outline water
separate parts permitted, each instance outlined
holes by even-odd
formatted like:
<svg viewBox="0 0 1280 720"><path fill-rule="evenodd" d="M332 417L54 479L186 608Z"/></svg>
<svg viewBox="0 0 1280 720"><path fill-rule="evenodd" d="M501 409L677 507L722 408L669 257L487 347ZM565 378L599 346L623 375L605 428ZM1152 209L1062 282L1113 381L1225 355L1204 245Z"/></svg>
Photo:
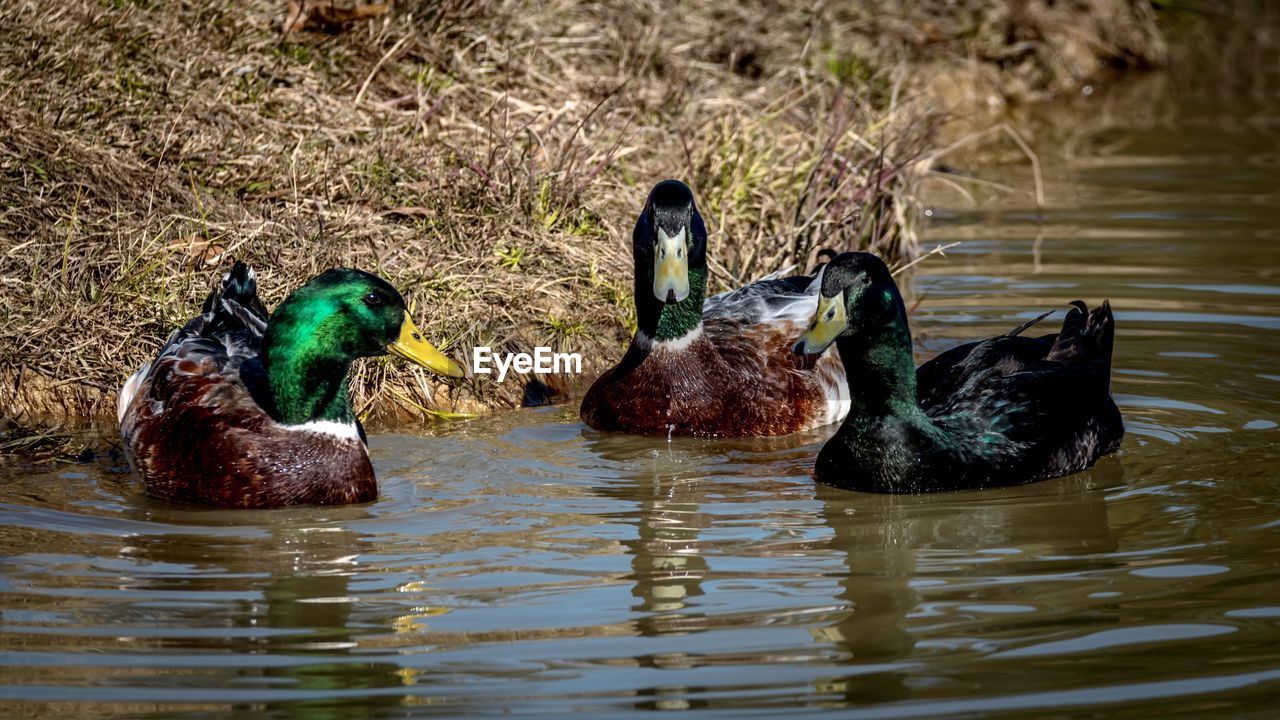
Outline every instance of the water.
<svg viewBox="0 0 1280 720"><path fill-rule="evenodd" d="M383 495L371 506L255 512L198 511L142 497L111 455L100 463L0 470L0 711L13 716L106 713L122 717L209 717L231 706L261 717L356 717L482 714L612 715L652 709L731 717L833 713L843 717L1010 715L1266 715L1280 690L1280 502L1273 461L1280 418L1280 303L1280 109L1274 104L1200 96L1162 101L1162 115L1077 133L1067 154L1050 132L1039 140L1050 199L1038 222L1034 206L1019 198L935 207L930 243L965 240L945 261L930 260L914 278L921 355L998 332L1075 298L1113 300L1119 330L1114 386L1129 429L1122 452L1075 476L1008 490L923 497L867 496L813 486L807 474L823 432L766 442L708 442L608 437L583 429L569 409L524 411L422 434L377 434L370 443ZM1024 185L1028 175L1010 166L1006 180Z"/></svg>

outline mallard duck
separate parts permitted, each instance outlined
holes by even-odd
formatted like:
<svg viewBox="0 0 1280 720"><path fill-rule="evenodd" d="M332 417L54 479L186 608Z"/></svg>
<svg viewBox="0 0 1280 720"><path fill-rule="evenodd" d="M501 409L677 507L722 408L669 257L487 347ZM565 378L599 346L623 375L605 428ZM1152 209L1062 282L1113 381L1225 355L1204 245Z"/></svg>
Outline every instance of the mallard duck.
<svg viewBox="0 0 1280 720"><path fill-rule="evenodd" d="M459 378L463 370L421 338L397 289L378 277L355 269L333 269L319 275L295 291L269 317L257 296L254 272L238 261L204 303L202 313L172 334L155 359L130 376L120 392L116 409L129 462L153 495L177 502L239 508L263 508L302 504L337 504L367 502L377 497L377 487L362 428L351 407L347 386L347 373L355 358L393 353L436 372Z"/></svg>
<svg viewBox="0 0 1280 720"><path fill-rule="evenodd" d="M877 256L846 252L827 264L813 324L794 346L797 353L819 354L835 343L850 379L851 412L832 438L821 448L814 470L817 481L844 488L881 493L911 493L984 488L1019 484L1078 472L1119 447L1124 432L1121 415L1109 391L1114 322L1108 302L1090 312L1082 301L1074 301L1059 333L1036 338L1021 336L1049 312L1003 335L953 348L916 369L913 362L912 339L902 298L888 268Z"/></svg>
<svg viewBox="0 0 1280 720"><path fill-rule="evenodd" d="M706 229L689 188L677 180L666 180L653 188L633 231L634 287L638 330L620 363L602 375L589 389L580 407L585 424L600 430L656 435L731 436L762 436L786 434L836 422L848 408L842 368L836 358L827 355L816 363L800 362L790 351L792 341L816 307L819 285L813 276L773 277L707 299Z"/></svg>

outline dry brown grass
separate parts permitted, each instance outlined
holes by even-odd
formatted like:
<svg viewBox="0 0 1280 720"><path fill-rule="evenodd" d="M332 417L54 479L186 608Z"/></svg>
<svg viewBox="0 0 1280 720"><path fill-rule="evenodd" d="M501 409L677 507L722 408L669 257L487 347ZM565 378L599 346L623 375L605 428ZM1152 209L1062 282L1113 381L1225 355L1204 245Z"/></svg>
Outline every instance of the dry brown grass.
<svg viewBox="0 0 1280 720"><path fill-rule="evenodd" d="M895 59L907 62L917 73L925 75L939 99L958 111L1013 102L1043 101L1069 95L1111 70L1157 67L1167 62L1168 49L1157 23L1155 5L1169 4L1135 0L955 0L948 2L894 2L890 0L873 0L858 5L876 19L872 54L882 65Z"/></svg>
<svg viewBox="0 0 1280 720"><path fill-rule="evenodd" d="M975 12L977 31L924 2L907 12L874 3L836 10L789 1L712 4L457 1L408 6L335 35L296 33L281 41L284 2L223 3L74 0L54 4L21 0L0 7L0 416L104 415L122 377L153 354L168 332L195 312L222 265L234 256L254 264L267 305L324 268L343 265L378 271L405 290L427 335L456 356L476 344L516 350L540 344L582 352L590 375L618 356L633 326L629 230L650 184L667 176L683 177L694 186L710 226L714 281L726 287L812 257L819 247L869 247L902 258L915 248L915 195L934 117L913 67L973 65L973 43L1023 42L1002 31L1030 16ZM363 365L354 384L359 410L376 415L483 409L518 399L518 383L470 380L452 385L377 360ZM1038 68L1057 52L1050 26L1038 25L1038 41L1008 52ZM910 29L930 7L949 34L919 38ZM1021 72L1028 84L1055 85L1058 75ZM1142 28L1146 3L1119 2L1135 19ZM1000 69L1006 58L998 53L980 62Z"/></svg>

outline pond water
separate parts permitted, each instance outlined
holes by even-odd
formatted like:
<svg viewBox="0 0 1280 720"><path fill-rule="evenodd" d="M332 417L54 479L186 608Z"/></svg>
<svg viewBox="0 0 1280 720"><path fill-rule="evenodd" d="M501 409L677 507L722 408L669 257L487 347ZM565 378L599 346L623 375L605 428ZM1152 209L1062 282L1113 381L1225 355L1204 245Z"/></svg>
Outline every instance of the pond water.
<svg viewBox="0 0 1280 720"><path fill-rule="evenodd" d="M583 429L570 408L530 410L414 434L377 434L370 441L383 496L367 507L251 512L199 511L141 496L118 460L0 472L0 714L209 717L231 706L261 717L356 717L524 713L612 715L637 710L684 711L695 715L889 717L972 714L1127 716L1265 714L1280 691L1280 497L1275 476L1280 398L1280 102L1200 94L1162 99L1155 114L1045 135L1037 142L1049 186L1042 210L1024 196L934 208L928 244L964 239L963 245L922 265L911 282L922 303L913 316L922 358L962 341L995 334L1075 298L1113 301L1118 325L1114 388L1129 430L1122 451L1080 475L1003 491L889 498L815 487L807 473L825 432L768 441L721 442L608 437ZM1026 187L1029 175L1010 167L1007 180Z"/></svg>

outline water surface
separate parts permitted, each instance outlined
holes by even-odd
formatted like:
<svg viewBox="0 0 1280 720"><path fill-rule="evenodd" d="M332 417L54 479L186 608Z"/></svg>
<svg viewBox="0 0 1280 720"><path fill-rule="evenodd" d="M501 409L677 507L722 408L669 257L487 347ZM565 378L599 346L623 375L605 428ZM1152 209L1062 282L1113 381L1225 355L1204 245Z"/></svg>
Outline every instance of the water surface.
<svg viewBox="0 0 1280 720"><path fill-rule="evenodd" d="M113 713L119 717L208 717L231 706L261 717L358 717L483 714L612 715L651 709L733 717L837 713L841 718L994 715L1265 715L1280 692L1280 497L1276 487L1280 320L1280 107L1246 97L1162 99L1163 115L1072 135L1068 153L1049 132L1038 143L1049 184L1045 208L1021 196L935 207L928 242L966 241L945 259L926 262L911 282L922 302L913 317L922 359L955 343L998 333L1069 300L1111 298L1119 326L1113 386L1129 428L1123 450L1082 474L1014 489L920 497L882 497L815 487L807 473L825 432L771 441L663 441L599 435L580 426L570 409L531 410L413 434L378 434L370 442L383 496L363 507L252 512L205 511L170 505L141 496L115 455L93 464L0 469L0 711L14 716ZM1006 181L1025 186L1027 175L1011 168Z"/></svg>

